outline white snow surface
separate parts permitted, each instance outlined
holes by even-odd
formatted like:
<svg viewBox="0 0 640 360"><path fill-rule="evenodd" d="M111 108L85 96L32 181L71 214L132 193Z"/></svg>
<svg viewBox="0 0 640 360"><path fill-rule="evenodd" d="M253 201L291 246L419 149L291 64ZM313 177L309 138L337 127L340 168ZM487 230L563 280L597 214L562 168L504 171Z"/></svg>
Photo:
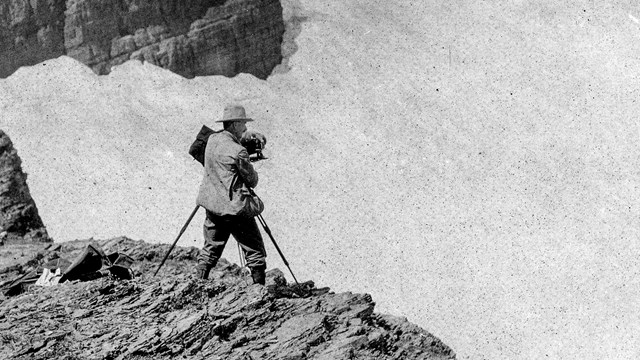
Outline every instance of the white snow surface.
<svg viewBox="0 0 640 360"><path fill-rule="evenodd" d="M98 76L67 56L22 69L0 83L0 128L8 133L22 158L30 189L50 234L56 241L123 236L170 244L192 210L203 170L186 152L201 124L216 126L225 103L242 103L255 121L248 126L267 135L266 161L255 163L261 177L257 190L267 205L264 216L298 278L340 291L369 292L377 303L377 311L404 316L438 336L464 359L632 359L640 357L640 290L639 241L640 156L638 114L640 58L640 8L630 2L510 2L314 0L284 1L286 19L301 21L296 41L285 46L291 57L265 82L245 74L230 78L215 76L188 80L151 65L129 62L115 69L109 76ZM201 210L178 244L201 246ZM265 234L269 266L287 270ZM223 256L238 261L236 245L232 240Z"/></svg>

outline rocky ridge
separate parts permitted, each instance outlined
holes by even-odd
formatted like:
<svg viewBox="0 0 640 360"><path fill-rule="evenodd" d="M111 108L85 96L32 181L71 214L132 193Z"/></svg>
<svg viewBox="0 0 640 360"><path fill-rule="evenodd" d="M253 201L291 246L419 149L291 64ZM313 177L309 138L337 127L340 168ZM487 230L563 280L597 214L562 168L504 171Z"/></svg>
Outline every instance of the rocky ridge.
<svg viewBox="0 0 640 360"><path fill-rule="evenodd" d="M21 66L32 65L45 60L63 55L67 55L86 64L99 74L108 74L111 67L132 59L148 62L170 70L188 78L206 75L219 75L232 76L242 72L264 79L282 59L281 49L284 27L281 3L277 0L84 0L8 0L0 4L0 77L7 77Z"/></svg>
<svg viewBox="0 0 640 360"><path fill-rule="evenodd" d="M298 285L288 284L279 269L268 271L267 286L253 285L243 268L222 260L212 273L212 279L208 281L191 279L190 273L193 268L198 249L177 247L157 277L152 276L168 246L117 238L103 241L79 241L52 245L41 251L29 262L0 270L0 281L30 270L54 258L76 256L90 243L100 245L106 252L113 250L132 256L136 261L133 268L136 278L126 281L104 278L88 282L75 282L46 287L33 286L24 294L2 300L0 304L0 357L18 359L350 359L454 359L456 354L437 338L403 318L374 313L375 304L368 294L335 293L326 288L316 288L311 281Z"/></svg>
<svg viewBox="0 0 640 360"><path fill-rule="evenodd" d="M34 201L30 194L26 180L27 176L22 170L21 161L13 144L7 134L0 129L0 243L7 241L51 241L40 217Z"/></svg>

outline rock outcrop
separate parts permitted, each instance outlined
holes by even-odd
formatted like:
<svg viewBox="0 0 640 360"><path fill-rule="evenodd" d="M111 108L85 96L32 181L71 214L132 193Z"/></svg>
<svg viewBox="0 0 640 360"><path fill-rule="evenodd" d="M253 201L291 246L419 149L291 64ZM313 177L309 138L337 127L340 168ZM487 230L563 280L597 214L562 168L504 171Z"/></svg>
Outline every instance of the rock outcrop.
<svg viewBox="0 0 640 360"><path fill-rule="evenodd" d="M67 55L89 65L97 74L107 74L113 66L132 59L148 62L168 69L188 78L206 75L220 75L231 76L241 73L249 73L263 79L282 61L281 48L284 29L280 0L50 0L9 0L0 4L0 77L8 76L21 66L34 64L50 58Z"/></svg>
<svg viewBox="0 0 640 360"><path fill-rule="evenodd" d="M26 293L3 300L0 304L0 357L16 359L219 359L455 359L453 351L434 336L403 318L375 313L373 300L367 294L333 293L327 288L317 289L310 281L299 286L287 284L281 272L275 269L268 272L267 287L251 284L250 276L237 266L222 260L214 270L210 281L191 279L190 273L193 269L198 251L194 248L176 248L157 278L152 276L169 245L152 245L123 238L117 238L93 243L109 252L113 250L129 254L137 261L133 267L137 279L121 281L104 278L88 282L65 283L47 287L32 286ZM23 266L0 270L0 280L10 273L23 272L52 259L80 254L88 241L54 244Z"/></svg>
<svg viewBox="0 0 640 360"><path fill-rule="evenodd" d="M15 241L51 241L40 217L34 201L31 196L27 184L27 175L22 171L21 162L16 150L7 134L0 130L0 233L4 240Z"/></svg>

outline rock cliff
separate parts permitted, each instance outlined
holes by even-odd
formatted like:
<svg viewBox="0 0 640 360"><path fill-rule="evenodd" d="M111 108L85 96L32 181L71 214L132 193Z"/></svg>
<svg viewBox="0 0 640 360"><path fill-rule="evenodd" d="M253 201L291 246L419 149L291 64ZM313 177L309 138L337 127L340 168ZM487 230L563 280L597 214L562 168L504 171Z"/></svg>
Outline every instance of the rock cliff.
<svg viewBox="0 0 640 360"><path fill-rule="evenodd" d="M27 176L22 170L21 161L8 135L0 129L0 235L0 242L4 241L6 236L9 240L50 241L43 223L39 215L34 201L31 196L26 182Z"/></svg>
<svg viewBox="0 0 640 360"><path fill-rule="evenodd" d="M73 258L90 242L101 247L108 253L112 250L128 254L136 261L132 268L137 278L120 281L107 278L86 282L65 283L47 287L32 286L27 292L14 297L0 298L0 357L16 359L243 359L455 359L454 352L437 338L403 318L375 313L373 300L368 294L335 293L326 288L316 289L310 281L299 286L288 284L279 269L268 271L267 286L252 285L249 276L237 266L221 259L208 281L190 279L198 249L177 247L156 278L152 275L169 246L117 238L103 241L79 241L52 245L25 264L0 270L0 283L10 275L15 277L53 259Z"/></svg>
<svg viewBox="0 0 640 360"><path fill-rule="evenodd" d="M149 62L170 70L188 78L206 75L220 75L231 76L241 73L249 73L263 79L282 61L281 46L284 30L281 3L277 0L8 0L0 3L0 77L7 77L20 66L32 65L50 58L67 55L87 64L98 74L107 74L113 66L131 59Z"/></svg>

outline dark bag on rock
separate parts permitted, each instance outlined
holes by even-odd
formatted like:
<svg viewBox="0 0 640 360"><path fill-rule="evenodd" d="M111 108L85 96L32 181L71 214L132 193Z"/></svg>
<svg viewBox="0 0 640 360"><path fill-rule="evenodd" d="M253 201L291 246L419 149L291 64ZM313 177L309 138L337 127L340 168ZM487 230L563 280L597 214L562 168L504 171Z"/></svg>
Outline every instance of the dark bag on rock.
<svg viewBox="0 0 640 360"><path fill-rule="evenodd" d="M88 244L83 253L77 257L73 263L66 269L59 282L62 283L75 280L88 281L98 277L86 275L98 272L104 264L108 264L108 260L102 249L98 245Z"/></svg>
<svg viewBox="0 0 640 360"><path fill-rule="evenodd" d="M133 274L129 268L134 262L132 258L128 255L115 252L107 256L102 249L97 245L89 244L85 250L65 271L59 282L72 281L76 280L83 281L91 281L106 276L110 274L115 277L122 280L129 280L133 278Z"/></svg>

